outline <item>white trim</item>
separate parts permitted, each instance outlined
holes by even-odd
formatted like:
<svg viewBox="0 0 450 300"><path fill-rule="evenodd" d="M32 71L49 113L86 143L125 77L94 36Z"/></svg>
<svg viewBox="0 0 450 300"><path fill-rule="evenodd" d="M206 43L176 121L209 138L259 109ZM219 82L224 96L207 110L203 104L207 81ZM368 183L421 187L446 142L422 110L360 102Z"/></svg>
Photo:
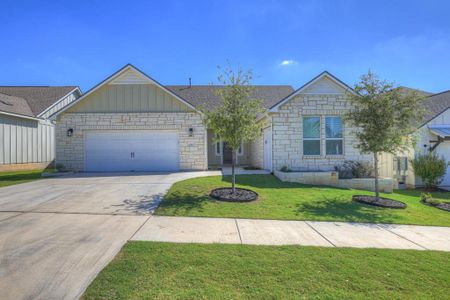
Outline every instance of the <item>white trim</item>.
<svg viewBox="0 0 450 300"><path fill-rule="evenodd" d="M433 117L424 123L420 126L417 128L419 129L426 125L435 119L439 116L443 114L450 109L450 107L447 107L446 109L437 114Z"/></svg>
<svg viewBox="0 0 450 300"><path fill-rule="evenodd" d="M34 117L28 116L19 114L6 112L2 111L0 111L0 114L16 117L21 118L34 120L38 121L42 121L45 119Z"/></svg>
<svg viewBox="0 0 450 300"><path fill-rule="evenodd" d="M153 84L154 84L162 89L190 108L199 113L202 114L199 110L185 100L168 89L132 65L128 64L95 86L80 97L68 105L51 116L53 120L57 116L76 104L83 100L88 96L100 88L109 83L121 75L128 70L132 70L140 74L145 77Z"/></svg>
<svg viewBox="0 0 450 300"><path fill-rule="evenodd" d="M78 92L80 96L82 94L80 89L78 86L58 100L42 112L37 116L40 117L54 107L61 102L67 97L74 93L75 91L79 91ZM75 98L74 102L76 100Z"/></svg>
<svg viewBox="0 0 450 300"><path fill-rule="evenodd" d="M269 112L278 112L279 107L283 105L299 94L301 93L309 87L317 82L323 78L326 77L342 88L346 91L348 91L356 96L356 92L348 86L334 76L330 73L326 71L324 71L313 79L298 89L281 101L274 106L269 109ZM338 95L335 93L323 93L325 94L334 95ZM310 94L308 93L303 93L306 94ZM318 93L313 93L316 94Z"/></svg>

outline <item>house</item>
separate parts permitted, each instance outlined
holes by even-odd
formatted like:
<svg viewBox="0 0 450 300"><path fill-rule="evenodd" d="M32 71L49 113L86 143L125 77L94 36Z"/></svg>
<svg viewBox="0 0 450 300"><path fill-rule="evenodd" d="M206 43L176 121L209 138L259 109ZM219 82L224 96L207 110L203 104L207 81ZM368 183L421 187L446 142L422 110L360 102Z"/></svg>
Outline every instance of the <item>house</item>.
<svg viewBox="0 0 450 300"><path fill-rule="evenodd" d="M56 113L53 118L56 122L56 162L69 170L82 171L158 171L205 170L210 166L229 163L231 157L229 150L223 142L213 143L214 133L203 126L200 106L212 109L221 103L215 93L216 86L164 86L132 65L127 65ZM243 143L238 154L238 164L251 165L273 171L286 166L291 169L308 171L331 170L346 159L372 161L372 156L361 154L354 146L353 128L344 125L342 115L351 108L346 98L346 93L353 93L352 89L328 72L324 72L295 91L289 86L255 86L255 96L262 99L267 112L257 120L265 125L258 140L250 143Z"/></svg>
<svg viewBox="0 0 450 300"><path fill-rule="evenodd" d="M450 162L450 91L446 91L440 93L427 95L423 103L425 110L425 116L414 134L415 146L405 153L397 156L383 154L381 174L384 176L396 178L398 182L403 183L408 187L412 187L422 186L421 178L414 174L414 170L410 166L410 161L415 155L422 154L432 151L445 158L447 162ZM450 190L450 166L448 166L447 171L440 184L440 188Z"/></svg>
<svg viewBox="0 0 450 300"><path fill-rule="evenodd" d="M55 152L54 133L54 123L49 120L50 116L63 107L78 97L82 93L77 86L0 86L0 171L4 171L46 168L54 159Z"/></svg>

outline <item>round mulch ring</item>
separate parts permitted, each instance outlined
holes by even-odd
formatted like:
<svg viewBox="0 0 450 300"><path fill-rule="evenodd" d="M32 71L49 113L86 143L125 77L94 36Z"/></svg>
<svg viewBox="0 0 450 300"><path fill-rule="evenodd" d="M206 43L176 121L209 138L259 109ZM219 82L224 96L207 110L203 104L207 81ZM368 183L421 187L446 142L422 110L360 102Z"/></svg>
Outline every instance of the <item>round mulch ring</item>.
<svg viewBox="0 0 450 300"><path fill-rule="evenodd" d="M407 207L408 206L404 203L399 201L386 198L379 197L378 200L375 196L361 195L354 195L351 200L361 203L375 206L388 208L403 209Z"/></svg>
<svg viewBox="0 0 450 300"><path fill-rule="evenodd" d="M247 189L236 188L234 193L232 193L232 188L217 188L213 190L212 190L210 194L211 197L218 200L222 201L233 202L248 202L252 201L257 200L258 196L259 195L255 192Z"/></svg>

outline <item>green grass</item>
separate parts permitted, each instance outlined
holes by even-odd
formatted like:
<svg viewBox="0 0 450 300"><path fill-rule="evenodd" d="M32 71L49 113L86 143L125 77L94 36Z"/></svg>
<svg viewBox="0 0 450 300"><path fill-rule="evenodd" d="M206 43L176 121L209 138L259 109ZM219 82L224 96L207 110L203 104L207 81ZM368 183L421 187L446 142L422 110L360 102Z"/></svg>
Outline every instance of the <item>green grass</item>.
<svg viewBox="0 0 450 300"><path fill-rule="evenodd" d="M416 224L427 225L450 226L450 213L420 203L420 191L408 190L398 190L391 194L382 195L406 203L408 207L402 210L376 207L353 202L350 197L355 194L374 194L370 192L319 186L312 186L282 182L272 175L239 175L237 178L238 186L254 190L260 195L259 200L249 203L231 203L216 201L208 196L211 189L224 186L230 186L229 177L225 178L218 176L190 179L174 184L156 211L156 215L226 217L271 219L294 220L345 221L379 223ZM433 198L445 200L450 199L450 192L433 193Z"/></svg>
<svg viewBox="0 0 450 300"><path fill-rule="evenodd" d="M32 181L43 178L42 177L42 173L45 172L43 171L48 172L52 170L32 170L30 171L26 171L4 172L0 172L0 187L3 187Z"/></svg>
<svg viewBox="0 0 450 300"><path fill-rule="evenodd" d="M128 242L112 263L105 268L88 288L83 298L88 299L447 299L450 292L450 253L432 251L330 248L290 246L267 246L200 244L181 244L142 242Z"/></svg>

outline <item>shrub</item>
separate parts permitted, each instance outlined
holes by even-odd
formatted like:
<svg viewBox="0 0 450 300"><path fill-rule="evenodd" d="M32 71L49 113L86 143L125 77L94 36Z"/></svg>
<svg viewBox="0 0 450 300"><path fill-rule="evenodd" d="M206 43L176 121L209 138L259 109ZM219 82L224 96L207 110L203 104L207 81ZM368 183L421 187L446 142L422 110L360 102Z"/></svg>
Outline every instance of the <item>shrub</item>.
<svg viewBox="0 0 450 300"><path fill-rule="evenodd" d="M432 195L429 193L421 193L420 197L421 199L421 201L426 202L431 199L432 199Z"/></svg>
<svg viewBox="0 0 450 300"><path fill-rule="evenodd" d="M339 178L343 179L360 178L365 178L372 177L373 172L373 168L370 162L364 161L352 161L348 160L350 161L345 161L342 165L336 166L335 165L335 170L339 173Z"/></svg>
<svg viewBox="0 0 450 300"><path fill-rule="evenodd" d="M64 164L60 163L57 163L55 167L56 167L56 170L60 171L64 171L65 169L65 168Z"/></svg>
<svg viewBox="0 0 450 300"><path fill-rule="evenodd" d="M282 167L281 167L280 171L283 172L292 172L292 170L288 167L285 165Z"/></svg>
<svg viewBox="0 0 450 300"><path fill-rule="evenodd" d="M447 164L444 158L439 156L435 153L426 153L428 154L420 155L416 156L411 162L414 171L417 176L420 176L426 188L429 189L437 186L441 181L446 172Z"/></svg>

